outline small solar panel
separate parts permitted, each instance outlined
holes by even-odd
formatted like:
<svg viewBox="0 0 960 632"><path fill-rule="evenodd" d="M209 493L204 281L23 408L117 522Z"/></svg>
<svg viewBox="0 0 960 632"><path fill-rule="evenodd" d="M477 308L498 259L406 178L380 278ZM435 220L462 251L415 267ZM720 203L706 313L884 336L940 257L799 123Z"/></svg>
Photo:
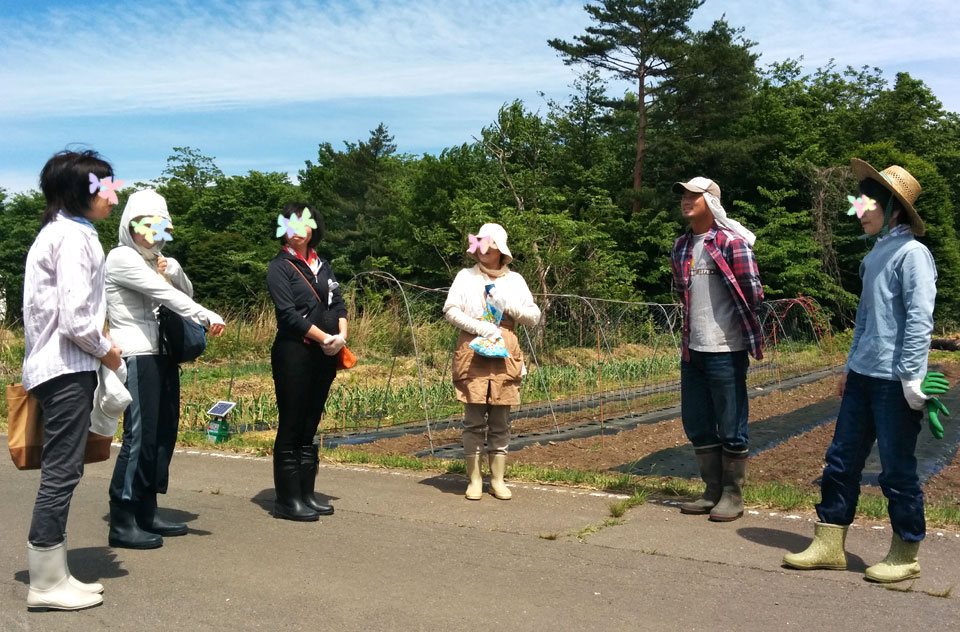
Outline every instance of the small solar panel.
<svg viewBox="0 0 960 632"><path fill-rule="evenodd" d="M228 413L236 406L235 402L221 400L214 404L212 408L208 410L206 414L215 417L223 417Z"/></svg>

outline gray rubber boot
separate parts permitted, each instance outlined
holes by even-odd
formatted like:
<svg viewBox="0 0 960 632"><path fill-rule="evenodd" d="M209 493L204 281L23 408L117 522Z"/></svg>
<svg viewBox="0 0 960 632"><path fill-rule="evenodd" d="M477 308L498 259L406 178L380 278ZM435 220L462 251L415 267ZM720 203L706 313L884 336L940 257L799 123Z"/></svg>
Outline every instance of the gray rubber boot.
<svg viewBox="0 0 960 632"><path fill-rule="evenodd" d="M706 489L700 499L694 501L681 504L680 508L682 514L700 515L709 513L721 498L722 490L722 473L721 446L695 450L701 477L706 485Z"/></svg>
<svg viewBox="0 0 960 632"><path fill-rule="evenodd" d="M747 450L740 453L731 453L724 450L721 455L722 461L722 492L721 497L717 504L710 512L709 520L720 522L727 522L735 520L743 515L744 507L742 491L745 480L745 474L747 459Z"/></svg>

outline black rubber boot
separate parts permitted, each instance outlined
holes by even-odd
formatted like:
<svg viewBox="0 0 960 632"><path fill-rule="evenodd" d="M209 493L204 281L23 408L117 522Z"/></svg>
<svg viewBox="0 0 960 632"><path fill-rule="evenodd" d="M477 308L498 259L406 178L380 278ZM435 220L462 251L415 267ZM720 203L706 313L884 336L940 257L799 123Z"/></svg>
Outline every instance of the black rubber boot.
<svg viewBox="0 0 960 632"><path fill-rule="evenodd" d="M163 536L178 536L186 534L189 530L185 523L176 522L163 519L157 512L157 494L153 492L146 492L136 511L136 520L139 527L145 531Z"/></svg>
<svg viewBox="0 0 960 632"><path fill-rule="evenodd" d="M319 460L319 447L315 444L301 447L300 458L300 476L301 498L304 504L315 511L320 515L333 515L334 507L329 504L321 503L316 497L314 493Z"/></svg>
<svg viewBox="0 0 960 632"><path fill-rule="evenodd" d="M110 500L110 524L108 540L110 546L115 548L150 549L161 547L164 542L160 535L145 531L138 526L135 514L135 507L133 503Z"/></svg>
<svg viewBox="0 0 960 632"><path fill-rule="evenodd" d="M297 521L317 521L320 514L304 504L301 495L300 470L300 449L295 450L274 452L274 477L276 496L274 515L279 518Z"/></svg>

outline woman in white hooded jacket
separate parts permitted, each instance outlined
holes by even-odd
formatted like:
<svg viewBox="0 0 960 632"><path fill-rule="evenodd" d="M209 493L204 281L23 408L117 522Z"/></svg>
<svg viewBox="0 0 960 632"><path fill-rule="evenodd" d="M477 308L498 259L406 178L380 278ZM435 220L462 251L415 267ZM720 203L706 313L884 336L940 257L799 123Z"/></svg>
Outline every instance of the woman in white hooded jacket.
<svg viewBox="0 0 960 632"><path fill-rule="evenodd" d="M122 348L128 376L127 386L134 400L124 414L122 447L118 456L109 490L110 502L109 544L114 547L148 549L162 546L162 536L184 535L188 530L185 524L166 520L157 515L157 494L167 491L169 465L174 449L179 422L180 389L178 365L161 353L157 313L161 305L209 330L212 336L223 334L224 323L221 317L192 300L193 287L177 260L160 255L164 240L150 240L133 229L147 218L166 220L168 230L170 218L164 198L151 189L134 192L128 199L119 224L119 244L106 257L106 281L107 311L112 339Z"/></svg>
<svg viewBox="0 0 960 632"><path fill-rule="evenodd" d="M516 325L533 326L539 322L541 314L523 277L507 267L513 258L507 244L507 233L498 223L483 224L475 237L471 235L471 248L467 251L478 261L475 266L461 270L454 280L443 308L445 319L461 331L454 354L452 376L458 400L464 403L463 441L466 470L469 478L466 499L479 500L482 496L482 479L480 469L480 456L486 439L491 474L490 489L495 498L509 500L513 495L503 481L510 435L509 424L509 408L520 403L520 384L524 369L523 357L514 329ZM485 357L475 352L469 345L477 335L497 341L501 336L510 357ZM503 313L499 326L483 319L485 304L489 302Z"/></svg>

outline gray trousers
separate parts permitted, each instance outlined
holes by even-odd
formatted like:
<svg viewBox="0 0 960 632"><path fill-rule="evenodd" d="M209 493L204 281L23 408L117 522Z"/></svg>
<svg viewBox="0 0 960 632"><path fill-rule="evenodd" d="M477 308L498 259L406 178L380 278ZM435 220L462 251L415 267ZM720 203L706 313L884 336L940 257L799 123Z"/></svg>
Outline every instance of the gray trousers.
<svg viewBox="0 0 960 632"><path fill-rule="evenodd" d="M464 404L463 439L464 452L465 456L479 455L482 451L486 437L487 451L490 454L506 454L510 438L509 415L510 405Z"/></svg>
<svg viewBox="0 0 960 632"><path fill-rule="evenodd" d="M64 541L69 509L73 493L83 474L84 466L83 462L93 403L93 397L97 384L96 371L63 374L37 386L30 393L37 398L42 411L44 442L41 460L41 480L34 507L28 539L36 547L51 547Z"/></svg>

